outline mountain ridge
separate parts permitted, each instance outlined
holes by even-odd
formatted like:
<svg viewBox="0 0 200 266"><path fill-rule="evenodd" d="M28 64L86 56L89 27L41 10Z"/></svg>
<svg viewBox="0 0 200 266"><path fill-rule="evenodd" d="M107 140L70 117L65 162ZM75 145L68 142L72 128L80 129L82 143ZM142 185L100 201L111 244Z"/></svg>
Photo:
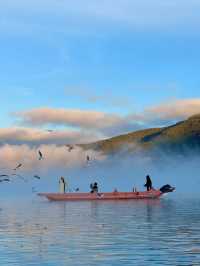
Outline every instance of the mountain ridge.
<svg viewBox="0 0 200 266"><path fill-rule="evenodd" d="M117 136L108 139L97 141L92 143L80 145L86 150L91 149L102 152L108 154L116 153L125 147L130 145L132 151L137 148L144 150L149 150L154 148L158 148L163 149L169 151L179 151L190 148L200 148L200 114L196 114L183 121L178 122L169 126L163 127L151 128L140 130Z"/></svg>

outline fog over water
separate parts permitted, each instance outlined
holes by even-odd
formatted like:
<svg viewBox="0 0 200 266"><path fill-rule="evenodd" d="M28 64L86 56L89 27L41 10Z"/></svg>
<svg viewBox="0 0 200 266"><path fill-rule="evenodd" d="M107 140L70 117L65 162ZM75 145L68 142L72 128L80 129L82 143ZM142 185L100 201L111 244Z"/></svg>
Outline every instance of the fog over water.
<svg viewBox="0 0 200 266"><path fill-rule="evenodd" d="M195 196L199 195L200 175L199 169L200 161L200 157L197 152L188 151L187 155L173 154L166 153L160 150L156 150L149 152L138 151L134 153L128 153L124 150L114 155L104 155L100 152L96 152L91 150L85 151L77 147L72 152L67 152L66 147L46 146L40 147L44 155L43 161L38 161L37 149L31 149L23 146L16 151L16 147L7 147L0 148L1 166L1 173L11 174L11 170L18 162L22 162L23 166L16 172L26 178L28 182L24 182L18 178L12 178L12 183L0 183L0 192L1 196L25 196L32 195L37 191L54 192L58 192L58 181L60 176L64 176L68 184L69 191L74 191L77 187L82 191L88 191L90 182L98 181L101 191L112 191L116 188L121 191L131 191L133 186L140 190L144 190L145 175L149 174L152 178L154 188L159 188L166 183L176 187L176 195ZM3 157L2 149L6 150L11 149L7 153L7 157ZM38 175L42 178L38 181L32 177ZM90 161L86 162L86 155L90 155Z"/></svg>
<svg viewBox="0 0 200 266"><path fill-rule="evenodd" d="M191 152L186 156L174 154L170 155L160 151L129 153L123 151L113 156L106 156L94 151L85 151L78 149L70 153L59 147L50 153L44 153L44 160L38 162L37 155L37 150L32 151L35 162L32 166L21 168L16 171L26 178L27 183L20 179L14 179L9 183L0 183L0 256L2 265L50 266L99 265L133 266L166 265L199 265L200 257L199 229L200 223L199 170L200 160L198 155ZM62 174L68 183L68 189L73 192L78 186L83 191L89 191L89 184L95 181L99 182L100 191L111 191L115 188L121 191L131 191L133 186L140 190L144 190L145 174L150 174L152 178L154 187L159 188L166 183L176 186L176 191L165 196L160 199L150 200L141 200L98 202L50 202L43 198L37 196L37 192L57 192L59 187L58 182L59 178ZM64 162L69 162L63 165L63 160L59 163L60 153L65 154ZM41 180L33 179L34 174L41 176ZM5 171L9 162L0 168ZM87 162L85 157L89 154L91 161ZM47 158L51 158L50 163Z"/></svg>

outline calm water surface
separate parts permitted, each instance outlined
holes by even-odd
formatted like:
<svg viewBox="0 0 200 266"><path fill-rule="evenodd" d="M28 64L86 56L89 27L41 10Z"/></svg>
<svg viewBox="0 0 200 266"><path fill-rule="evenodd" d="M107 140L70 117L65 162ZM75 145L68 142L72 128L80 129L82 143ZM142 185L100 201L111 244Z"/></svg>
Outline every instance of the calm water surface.
<svg viewBox="0 0 200 266"><path fill-rule="evenodd" d="M63 203L49 202L37 197L31 200L17 200L1 201L0 208L0 261L2 266L13 265L25 266L42 265L46 266L83 265L117 265L200 265L200 199L174 199L166 198L159 200L142 201L100 202L73 202Z"/></svg>

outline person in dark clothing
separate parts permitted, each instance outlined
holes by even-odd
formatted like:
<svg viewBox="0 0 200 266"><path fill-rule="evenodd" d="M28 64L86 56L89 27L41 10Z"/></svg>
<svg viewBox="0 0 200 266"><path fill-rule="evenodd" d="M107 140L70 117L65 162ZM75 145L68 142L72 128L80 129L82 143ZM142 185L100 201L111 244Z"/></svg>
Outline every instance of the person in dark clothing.
<svg viewBox="0 0 200 266"><path fill-rule="evenodd" d="M98 185L96 181L94 184L90 184L91 192L91 193L95 193L93 192L98 193Z"/></svg>
<svg viewBox="0 0 200 266"><path fill-rule="evenodd" d="M146 178L146 184L144 185L147 189L147 191L150 191L152 188L152 183L151 179L149 175L147 175Z"/></svg>
<svg viewBox="0 0 200 266"><path fill-rule="evenodd" d="M93 187L93 183L90 184L90 188L92 191Z"/></svg>
<svg viewBox="0 0 200 266"><path fill-rule="evenodd" d="M98 185L96 181L93 186L93 190L94 192L98 192Z"/></svg>

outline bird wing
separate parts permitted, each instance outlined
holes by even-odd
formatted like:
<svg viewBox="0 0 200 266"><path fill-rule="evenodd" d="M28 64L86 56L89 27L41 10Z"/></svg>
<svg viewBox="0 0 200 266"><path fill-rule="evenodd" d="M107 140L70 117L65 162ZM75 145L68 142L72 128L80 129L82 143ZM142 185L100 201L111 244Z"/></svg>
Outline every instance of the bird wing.
<svg viewBox="0 0 200 266"><path fill-rule="evenodd" d="M34 175L34 178L41 179L40 176Z"/></svg>
<svg viewBox="0 0 200 266"><path fill-rule="evenodd" d="M43 155L41 151L39 150L38 152L40 157L39 158L40 161L43 157Z"/></svg>
<svg viewBox="0 0 200 266"><path fill-rule="evenodd" d="M18 164L16 168L12 169L15 170L16 170L22 166L21 162L20 164Z"/></svg>

